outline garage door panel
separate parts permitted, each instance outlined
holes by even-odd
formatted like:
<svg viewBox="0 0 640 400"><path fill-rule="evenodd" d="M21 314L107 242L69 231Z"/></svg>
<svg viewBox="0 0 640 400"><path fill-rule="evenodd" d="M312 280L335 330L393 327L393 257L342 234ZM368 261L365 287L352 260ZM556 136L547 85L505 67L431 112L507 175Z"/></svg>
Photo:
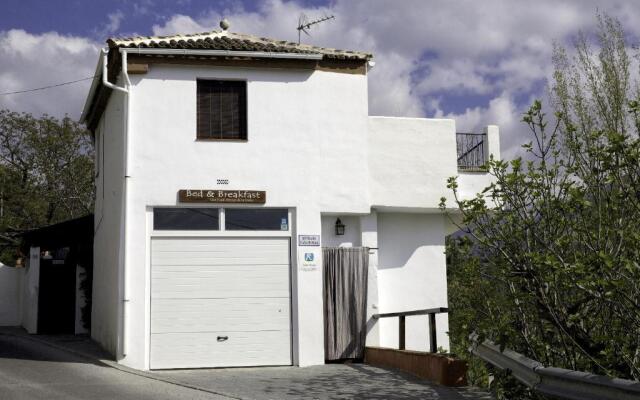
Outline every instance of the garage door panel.
<svg viewBox="0 0 640 400"><path fill-rule="evenodd" d="M240 279L223 281L212 279L202 279L198 282L187 282L183 280L171 282L171 281L152 281L154 298L198 298L202 299L211 298L256 298L288 297L289 293L289 286L287 282L272 282L252 283Z"/></svg>
<svg viewBox="0 0 640 400"><path fill-rule="evenodd" d="M288 276L289 272L289 265L265 266L246 266L242 268L236 268L232 266L188 267L190 266L178 267L157 266L154 258L154 268L151 285L152 295L156 298L183 298L187 297L202 298L249 297L289 297L290 288Z"/></svg>
<svg viewBox="0 0 640 400"><path fill-rule="evenodd" d="M198 259L210 259L215 264L222 262L229 264L245 264L249 263L272 264L281 264L289 262L288 243L281 238L253 239L249 241L241 239L218 238L214 240L197 238L156 238L153 245L152 256L162 262L166 260L181 260L186 256Z"/></svg>
<svg viewBox="0 0 640 400"><path fill-rule="evenodd" d="M241 331L290 330L289 297L281 298L266 299L262 298L254 299L155 299L152 309L151 333L166 333L170 332L181 333L228 330L233 331Z"/></svg>
<svg viewBox="0 0 640 400"><path fill-rule="evenodd" d="M173 368L192 368L205 367L252 366L290 365L291 361L291 353L290 332L286 331L239 332L221 331L217 332L197 333L152 334L151 365L152 369ZM218 341L217 336L228 336L228 341Z"/></svg>
<svg viewBox="0 0 640 400"><path fill-rule="evenodd" d="M250 293L251 297L255 297L256 291L267 291L272 292L282 290L286 291L281 295L286 296L288 291L288 285L284 282L271 279L264 279L259 282L252 282L235 275L227 276L224 280L217 278L183 278L171 280L172 279L156 279L152 282L154 295L159 294L171 294L171 292L182 292L189 290L206 293L210 292L212 296L203 296L206 297L221 297L215 294L217 290L224 290L227 296L236 297L243 297L247 290L254 288ZM267 293L261 293L257 296L265 295ZM234 291L239 292L234 295ZM202 296L193 296L196 297L204 297Z"/></svg>
<svg viewBox="0 0 640 400"><path fill-rule="evenodd" d="M223 264L215 265L188 265L189 268L184 268L186 265L172 265L154 264L154 275L162 276L163 274L172 273L178 273L178 275L204 273L210 273L234 271L245 271L258 273L271 274L280 272L283 269L288 270L289 266L288 263L280 263L282 264L259 265L227 265Z"/></svg>
<svg viewBox="0 0 640 400"><path fill-rule="evenodd" d="M282 240L283 238L274 237L270 238L248 238L252 241L247 243L246 238L238 238L218 237L214 238L186 237L157 237L153 239L158 245L153 251L168 251L172 250L205 251L209 250L216 251L226 251L229 249L240 249L251 252L264 252L265 250L274 249L284 250L288 247Z"/></svg>
<svg viewBox="0 0 640 400"><path fill-rule="evenodd" d="M289 238L176 238L152 238L151 315L151 369L267 365L291 365L290 288ZM230 340L218 341L218 336L228 336Z"/></svg>
<svg viewBox="0 0 640 400"><path fill-rule="evenodd" d="M231 282L240 284L244 283L249 284L266 286L271 285L278 287L282 282L285 271L281 271L282 267L277 269L273 269L274 273L270 273L265 271L227 271L211 273L191 273L187 272L183 273L162 273L154 274L152 284L156 284L151 288L154 290L162 284L170 288L172 284L176 286L185 285L193 285L205 287L209 287L213 284L220 283L229 283Z"/></svg>
<svg viewBox="0 0 640 400"><path fill-rule="evenodd" d="M237 257L211 256L201 256L187 253L183 253L181 257L176 256L172 258L164 258L166 254L162 253L157 255L158 261L157 265L190 266L194 266L223 265L227 265L231 266L236 265L250 265L254 266L283 264L289 262L280 255L271 257L267 256L262 258L258 256Z"/></svg>

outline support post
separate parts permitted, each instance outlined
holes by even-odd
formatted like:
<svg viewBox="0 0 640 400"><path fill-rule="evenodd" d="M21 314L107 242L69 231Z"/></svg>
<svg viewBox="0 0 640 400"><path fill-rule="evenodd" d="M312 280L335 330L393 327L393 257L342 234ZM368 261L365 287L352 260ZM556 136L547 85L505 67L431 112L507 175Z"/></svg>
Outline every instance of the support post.
<svg viewBox="0 0 640 400"><path fill-rule="evenodd" d="M405 317L406 316L403 315L399 316L399 350L404 350L405 348Z"/></svg>
<svg viewBox="0 0 640 400"><path fill-rule="evenodd" d="M435 313L430 313L429 315L428 313L429 319L429 332L430 350L433 354L437 352L437 347L436 326L436 322Z"/></svg>

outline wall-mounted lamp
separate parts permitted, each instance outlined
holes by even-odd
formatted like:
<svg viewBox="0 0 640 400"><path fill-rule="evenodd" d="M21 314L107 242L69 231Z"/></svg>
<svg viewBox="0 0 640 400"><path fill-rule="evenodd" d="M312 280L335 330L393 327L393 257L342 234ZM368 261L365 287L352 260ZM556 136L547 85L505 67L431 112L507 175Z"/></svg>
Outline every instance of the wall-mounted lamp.
<svg viewBox="0 0 640 400"><path fill-rule="evenodd" d="M335 234L338 236L344 235L345 231L345 226L341 221L339 218L336 220L335 227Z"/></svg>

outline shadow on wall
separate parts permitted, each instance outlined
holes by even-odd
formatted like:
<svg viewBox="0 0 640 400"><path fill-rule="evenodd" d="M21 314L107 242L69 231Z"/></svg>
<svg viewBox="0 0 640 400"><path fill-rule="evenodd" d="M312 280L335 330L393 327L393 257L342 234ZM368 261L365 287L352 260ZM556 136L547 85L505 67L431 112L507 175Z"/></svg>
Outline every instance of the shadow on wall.
<svg viewBox="0 0 640 400"><path fill-rule="evenodd" d="M444 246L445 235L443 217L437 214L422 214L380 213L378 217L378 242L379 246L378 257L378 269L380 270L404 267L417 253L423 251L426 246Z"/></svg>
<svg viewBox="0 0 640 400"><path fill-rule="evenodd" d="M253 69L247 68L247 76L250 76L249 80L252 82L281 83L289 83L304 82L309 79L315 70L311 69L285 70L274 68L265 70ZM183 65L179 64L175 66L163 65L163 70L161 76L154 75L153 70L145 75L138 75L141 79L145 79L167 81L193 81L193 70L189 69L185 70ZM212 73L210 68L194 65L192 69L206 71L206 74L202 74L201 79L228 79L230 78L237 79L238 71L225 70L225 68L234 68L222 66L216 73ZM135 76L130 79L135 82Z"/></svg>

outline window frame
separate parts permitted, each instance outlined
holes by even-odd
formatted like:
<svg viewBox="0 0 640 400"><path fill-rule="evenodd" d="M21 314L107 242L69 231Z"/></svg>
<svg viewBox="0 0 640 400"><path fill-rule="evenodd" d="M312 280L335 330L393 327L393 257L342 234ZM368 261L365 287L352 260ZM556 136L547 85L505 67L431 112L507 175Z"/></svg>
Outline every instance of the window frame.
<svg viewBox="0 0 640 400"><path fill-rule="evenodd" d="M227 207L224 211L224 216L223 227L224 231L231 232L288 232L290 229L290 216L289 209L285 207L261 207L263 208L255 207ZM276 211L276 210L284 213L286 217L287 221L287 230L279 229L229 229L227 222L227 213L230 211L251 211L255 212L266 211Z"/></svg>
<svg viewBox="0 0 640 400"><path fill-rule="evenodd" d="M202 78L196 78L196 91L195 95L196 99L196 128L195 126L196 134L196 141L230 142L249 142L249 114L248 110L249 106L249 81L246 79L233 79L209 77L204 77ZM202 82L208 82L206 81L223 82L237 82L244 83L244 137L236 138L218 138L207 136L200 135L199 122L199 108L198 85Z"/></svg>
<svg viewBox="0 0 640 400"><path fill-rule="evenodd" d="M147 207L147 228L149 233L149 237L269 237L273 236L282 237L292 237L294 230L295 209L290 207L265 207L265 209L272 208L287 209L288 221L288 230L248 230L244 231L240 230L226 230L226 210L233 208L244 208L247 206L239 205L230 205L215 204L207 205L200 204L196 205L156 205ZM219 230L154 230L154 208L217 208L219 213Z"/></svg>

